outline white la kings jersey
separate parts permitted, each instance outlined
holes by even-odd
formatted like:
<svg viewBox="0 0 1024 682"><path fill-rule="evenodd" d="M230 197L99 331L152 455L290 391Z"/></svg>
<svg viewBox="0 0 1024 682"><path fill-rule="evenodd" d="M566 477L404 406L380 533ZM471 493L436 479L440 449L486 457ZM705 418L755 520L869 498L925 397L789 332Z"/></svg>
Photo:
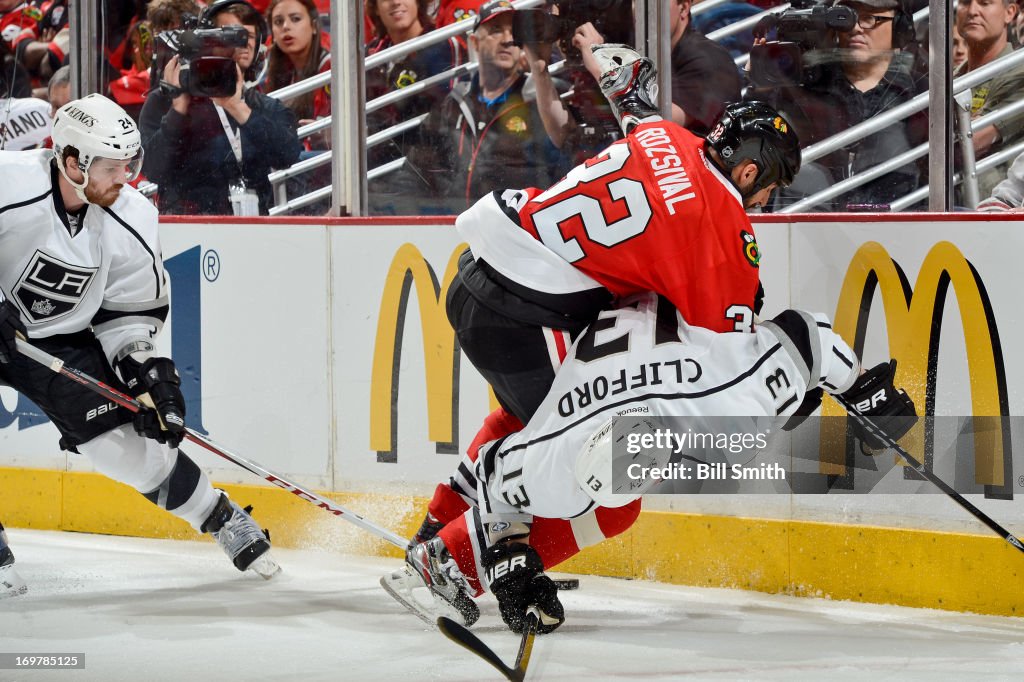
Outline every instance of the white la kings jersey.
<svg viewBox="0 0 1024 682"><path fill-rule="evenodd" d="M754 333L719 333L688 325L666 300L647 293L603 314L575 342L543 403L523 430L481 448L476 467L480 508L484 516L521 513L550 518L570 518L590 511L596 504L576 481L575 462L588 438L612 416L640 412L664 417L727 416L790 416L797 410L807 390L820 386L834 394L847 390L859 374L861 365L852 350L833 330L825 317L791 310L758 326Z"/></svg>
<svg viewBox="0 0 1024 682"><path fill-rule="evenodd" d="M168 311L168 295L158 236L158 215L155 207L133 188L124 186L116 203L109 208L89 204L74 237L61 218L63 208L56 177L57 171L50 163L52 149L0 153L0 287L4 296L17 304L31 339L78 332L92 327L105 349L109 360L132 339L151 339L161 327Z"/></svg>

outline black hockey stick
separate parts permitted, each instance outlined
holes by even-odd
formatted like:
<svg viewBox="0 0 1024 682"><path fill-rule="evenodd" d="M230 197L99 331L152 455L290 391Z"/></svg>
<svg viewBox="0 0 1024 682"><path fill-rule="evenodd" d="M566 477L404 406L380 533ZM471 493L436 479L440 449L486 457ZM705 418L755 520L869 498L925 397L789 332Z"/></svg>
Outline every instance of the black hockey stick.
<svg viewBox="0 0 1024 682"><path fill-rule="evenodd" d="M334 502L302 487L271 471L221 446L190 428L186 428L184 437L206 450L243 468L271 483L322 509L341 517L404 551L407 547L407 540ZM18 351L25 356L78 383L134 413L149 408L130 396L119 391L78 369L66 366L62 361L18 337L16 341ZM579 579L571 578L555 581L560 590L573 590L579 587Z"/></svg>
<svg viewBox="0 0 1024 682"><path fill-rule="evenodd" d="M405 551L408 542L400 536L379 526L338 504L301 487L251 461L244 458L217 444L190 428L185 428L185 438L211 452L259 476L276 486L285 490L310 503L350 522ZM80 384L119 405L133 412L149 408L130 396L115 389L77 369L66 366L63 361L18 338L16 342L18 351L27 357Z"/></svg>
<svg viewBox="0 0 1024 682"><path fill-rule="evenodd" d="M452 619L443 616L437 619L438 629L449 639L477 655L489 663L508 679L514 682L522 682L525 678L527 667L529 663L539 621L539 615L535 609L531 607L526 616L526 620L516 660L513 667L508 666L484 643L469 630Z"/></svg>
<svg viewBox="0 0 1024 682"><path fill-rule="evenodd" d="M926 468L887 434L877 427L855 409L852 405L839 395L831 395L863 428L878 438L889 448L893 450L918 473L937 487L954 501L997 534L1020 551L1024 553L1024 543L962 496L944 481Z"/></svg>

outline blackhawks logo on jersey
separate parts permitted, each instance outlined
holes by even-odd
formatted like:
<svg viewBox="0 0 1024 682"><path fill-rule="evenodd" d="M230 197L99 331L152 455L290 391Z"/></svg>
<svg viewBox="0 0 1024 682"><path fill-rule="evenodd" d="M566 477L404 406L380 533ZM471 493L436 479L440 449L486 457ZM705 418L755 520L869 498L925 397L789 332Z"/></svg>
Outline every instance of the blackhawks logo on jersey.
<svg viewBox="0 0 1024 682"><path fill-rule="evenodd" d="M754 236L748 232L741 230L740 235L743 246L745 259L754 267L759 267L760 256L760 252Z"/></svg>

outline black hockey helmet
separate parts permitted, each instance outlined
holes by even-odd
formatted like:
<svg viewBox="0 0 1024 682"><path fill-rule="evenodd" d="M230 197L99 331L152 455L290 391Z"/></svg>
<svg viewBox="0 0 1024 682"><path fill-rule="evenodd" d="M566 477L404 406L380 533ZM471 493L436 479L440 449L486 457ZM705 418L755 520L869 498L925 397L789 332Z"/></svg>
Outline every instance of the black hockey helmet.
<svg viewBox="0 0 1024 682"><path fill-rule="evenodd" d="M728 104L718 122L706 138L705 146L714 150L726 171L730 171L747 158L758 167L759 172L754 185L748 194L753 194L775 182L784 187L790 185L801 166L801 150L796 132L786 119L773 107L762 101L746 101Z"/></svg>

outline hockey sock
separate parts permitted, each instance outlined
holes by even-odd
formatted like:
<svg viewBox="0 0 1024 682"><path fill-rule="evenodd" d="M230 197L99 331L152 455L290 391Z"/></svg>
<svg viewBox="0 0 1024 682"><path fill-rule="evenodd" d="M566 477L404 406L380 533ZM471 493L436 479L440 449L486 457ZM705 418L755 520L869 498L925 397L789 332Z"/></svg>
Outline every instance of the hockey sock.
<svg viewBox="0 0 1024 682"><path fill-rule="evenodd" d="M498 408L486 417L483 424L463 456L456 470L452 475L449 482L450 488L460 495L467 504L458 514L468 508L468 504L475 504L477 499L476 495L477 481L474 470L480 447L488 442L499 439L523 428L522 422L512 414L503 408ZM435 490L435 500L439 494Z"/></svg>
<svg viewBox="0 0 1024 682"><path fill-rule="evenodd" d="M177 450L176 461L170 473L158 487L148 492L143 493L144 497L158 506L188 521L193 527L200 529L219 499L219 495L213 488L203 471L181 450Z"/></svg>
<svg viewBox="0 0 1024 682"><path fill-rule="evenodd" d="M529 542L539 554L547 571L575 555L583 548L594 545L622 533L634 524L639 515L642 501L638 499L625 506L617 508L599 507L590 513L571 519L534 518Z"/></svg>

